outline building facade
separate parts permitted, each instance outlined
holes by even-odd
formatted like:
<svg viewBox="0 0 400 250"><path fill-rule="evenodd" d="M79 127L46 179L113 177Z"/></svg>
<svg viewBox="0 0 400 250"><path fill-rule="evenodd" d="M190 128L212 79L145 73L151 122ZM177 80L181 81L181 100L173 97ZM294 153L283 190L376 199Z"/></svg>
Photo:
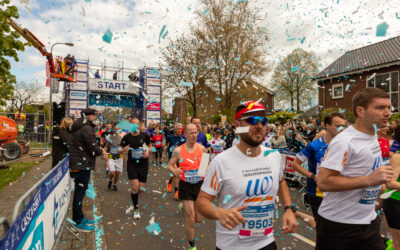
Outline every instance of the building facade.
<svg viewBox="0 0 400 250"><path fill-rule="evenodd" d="M387 92L390 96L393 108L392 112L396 113L399 112L399 83L400 61L400 36L377 43L373 44L347 52L322 71L318 73L316 79L318 83L319 91L319 104L321 109L332 108L351 109L352 99L353 95L360 90L369 87L379 88Z"/></svg>

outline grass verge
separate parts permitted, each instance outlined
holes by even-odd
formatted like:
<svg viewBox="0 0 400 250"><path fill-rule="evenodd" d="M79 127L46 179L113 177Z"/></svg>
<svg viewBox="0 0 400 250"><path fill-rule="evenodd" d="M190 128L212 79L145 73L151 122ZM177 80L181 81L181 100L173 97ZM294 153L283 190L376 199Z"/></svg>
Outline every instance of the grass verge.
<svg viewBox="0 0 400 250"><path fill-rule="evenodd" d="M37 164L37 162L19 162L15 163L10 164L8 169L0 169L0 190L11 182L17 180L20 176L25 175L26 172L33 166Z"/></svg>

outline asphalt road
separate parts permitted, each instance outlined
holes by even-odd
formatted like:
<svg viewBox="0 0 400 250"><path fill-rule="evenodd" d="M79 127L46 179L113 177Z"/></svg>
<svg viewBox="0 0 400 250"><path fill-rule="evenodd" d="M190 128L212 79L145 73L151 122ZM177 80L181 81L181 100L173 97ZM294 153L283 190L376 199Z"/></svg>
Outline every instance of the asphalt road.
<svg viewBox="0 0 400 250"><path fill-rule="evenodd" d="M108 181L106 177L104 161L98 159L96 169L94 172L94 185L97 193L96 200L103 224L105 237L102 248L105 249L133 249L137 250L146 249L188 249L188 243L185 235L184 226L184 214L178 210L178 202L173 199L173 193L168 193L164 196L166 192L166 181L169 177L169 173L167 169L163 167L156 167L152 165L150 167L147 185L147 190L139 196L139 203L141 215L141 220L134 220L132 212L126 215L126 211L131 204L130 190L125 169L122 174L120 182L118 186L118 191L109 191L107 188ZM274 223L274 232L276 241L279 249L314 249L311 245L291 235L286 235L280 230L283 208L279 204L279 214ZM196 245L198 249L215 249L215 222L207 219L196 226ZM308 226L303 221L299 221L299 226L296 233L307 239L305 241L315 241L315 232ZM299 206L299 210L308 214L312 211L307 211L301 201L300 187L290 187L292 198L295 204ZM154 217L154 221L159 224L162 231L159 235L153 235L145 229L148 225L152 217Z"/></svg>

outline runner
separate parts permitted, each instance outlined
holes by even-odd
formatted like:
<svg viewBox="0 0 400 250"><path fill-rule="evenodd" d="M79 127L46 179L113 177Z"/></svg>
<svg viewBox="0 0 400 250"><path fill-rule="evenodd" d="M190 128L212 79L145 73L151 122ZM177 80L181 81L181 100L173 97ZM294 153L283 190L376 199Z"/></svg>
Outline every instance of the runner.
<svg viewBox="0 0 400 250"><path fill-rule="evenodd" d="M106 142L105 138L111 134L112 134L112 123L108 122L107 122L104 130L102 130L99 132L101 143L101 148L105 148ZM109 158L105 159L106 175L109 175Z"/></svg>
<svg viewBox="0 0 400 250"><path fill-rule="evenodd" d="M291 166L294 170L307 177L307 192L304 197L305 204L309 204L311 208L314 218L318 219L317 218L317 212L320 205L322 201L323 193L320 191L315 182L319 167L323 158L328 145L332 139L346 127L346 118L341 114L337 112L333 112L326 115L324 119L324 122L326 130L326 134L322 137L316 140L309 143L302 151L297 154L295 159ZM308 160L308 170L301 165Z"/></svg>
<svg viewBox="0 0 400 250"><path fill-rule="evenodd" d="M202 217L195 207L195 202L203 182L203 178L197 174L199 169L202 156L206 151L205 147L197 143L196 142L198 131L197 126L193 124L187 124L185 127L186 142L174 150L170 161L168 165L169 171L176 176L180 176L179 187L179 199L182 200L185 214L185 230L189 243L189 250L196 250L195 241L195 233L194 224L202 222Z"/></svg>
<svg viewBox="0 0 400 250"><path fill-rule="evenodd" d="M116 132L119 130L118 127L114 126L112 134L105 136L106 143L105 145L105 149L109 154L110 152L109 159L109 178L108 189L111 190L111 185L114 191L118 191L117 185L119 178L123 168L123 155L117 152L121 150L120 149L119 146L122 140L122 137ZM114 184L112 186L112 184L114 180Z"/></svg>
<svg viewBox="0 0 400 250"><path fill-rule="evenodd" d="M196 204L201 214L208 218L217 220L216 237L216 243L217 249L277 249L274 237L273 227L274 207L275 198L278 192L280 201L286 209L282 219L282 228L284 233L294 232L298 226L294 213L296 209L293 207L288 187L283 176L283 171L281 167L281 155L277 151L267 148L262 145L267 124L266 111L262 104L251 101L240 105L236 111L235 120L240 120L240 127L249 127L249 132L240 134L240 143L234 146L215 157L209 167ZM219 193L220 199L217 207L212 202Z"/></svg>
<svg viewBox="0 0 400 250"><path fill-rule="evenodd" d="M149 153L148 148L151 148L150 139L145 133L139 131L139 121L136 117L131 121L136 127L133 132L129 133L122 138L121 145L124 148L117 153L124 153L128 152L127 170L128 176L129 181L131 186L131 196L134 207L134 219L140 219L140 215L138 205L139 196L139 192L145 190L149 167L148 163L148 159Z"/></svg>
<svg viewBox="0 0 400 250"><path fill-rule="evenodd" d="M214 159L216 155L217 155L222 152L223 152L224 149L226 144L225 141L221 139L221 133L219 129L217 128L215 128L212 133L213 137L208 143L210 146L211 151L210 160Z"/></svg>
<svg viewBox="0 0 400 250"><path fill-rule="evenodd" d="M155 132L151 139L153 144L156 151L155 152L155 163L156 165L158 161L159 166L161 166L162 154L162 146L163 136L164 135L160 134L160 130L159 127L156 127Z"/></svg>
<svg viewBox="0 0 400 250"><path fill-rule="evenodd" d="M392 239L391 247L389 243L388 249L400 249L400 196L400 150L392 156L390 160L390 164L393 168L394 174L393 178L391 182L387 184L387 188L386 192L390 192L392 190L397 190L387 199L383 199L382 203L383 209ZM394 133L393 137L396 141L400 141L400 124L394 128Z"/></svg>
<svg viewBox="0 0 400 250"><path fill-rule="evenodd" d="M353 112L356 118L355 124L336 136L330 143L320 167L317 179L317 185L325 195L318 211L316 248L325 250L334 249L386 249L379 232L380 220L375 211L375 202L381 190L381 184L386 184L392 180L393 175L392 166L382 166L382 157L376 134L377 129L387 125L390 115L391 104L389 95L385 91L374 88L366 88L355 93L352 100Z"/></svg>
<svg viewBox="0 0 400 250"><path fill-rule="evenodd" d="M176 147L179 143L181 139L182 124L178 123L176 123L174 127L174 134L171 135L167 137L166 144L163 154L163 160L165 157L165 151L168 150L168 159L171 160L172 154L172 153ZM168 181L167 179L167 190L168 192L172 192L172 181L174 184L174 189L175 199L178 200L179 198L178 188L179 186L179 178L173 175L173 177L172 175Z"/></svg>

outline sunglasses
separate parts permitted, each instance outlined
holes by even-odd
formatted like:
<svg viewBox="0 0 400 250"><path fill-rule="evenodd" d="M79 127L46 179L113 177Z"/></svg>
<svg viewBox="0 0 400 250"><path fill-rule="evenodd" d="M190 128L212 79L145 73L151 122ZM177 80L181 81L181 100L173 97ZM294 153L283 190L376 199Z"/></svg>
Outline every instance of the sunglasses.
<svg viewBox="0 0 400 250"><path fill-rule="evenodd" d="M266 125L268 120L267 119L266 117L254 116L250 117L247 117L239 120L243 120L252 125L257 125L260 121L263 126L265 126Z"/></svg>

